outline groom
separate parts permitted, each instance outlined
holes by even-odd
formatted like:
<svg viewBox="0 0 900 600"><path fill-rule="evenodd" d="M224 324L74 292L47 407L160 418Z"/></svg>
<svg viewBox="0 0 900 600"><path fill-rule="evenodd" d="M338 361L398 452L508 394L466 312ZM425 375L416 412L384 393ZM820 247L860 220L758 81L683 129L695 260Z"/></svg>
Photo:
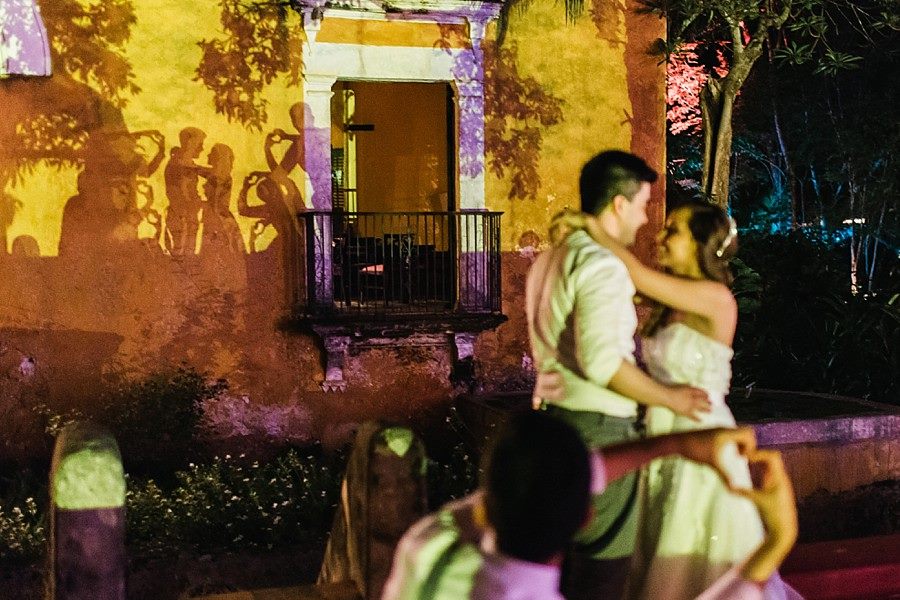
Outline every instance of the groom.
<svg viewBox="0 0 900 600"><path fill-rule="evenodd" d="M637 318L633 302L635 288L623 263L605 248L597 244L583 229L571 233L560 245L541 254L529 271L526 292L526 305L532 351L538 375L537 390L552 390L561 379L562 393L535 400L552 415L569 423L579 432L588 447L595 448L635 439L638 404L663 405L679 414L694 418L711 408L705 391L685 386L667 386L654 381L635 365L634 353ZM636 535L638 474L633 473L609 485L604 493L593 498L593 517L576 536L564 570L563 593L567 599L621 598ZM646 208L657 173L636 155L610 150L593 157L582 169L579 184L582 213L612 237L627 246L633 245L638 229L648 222Z"/></svg>

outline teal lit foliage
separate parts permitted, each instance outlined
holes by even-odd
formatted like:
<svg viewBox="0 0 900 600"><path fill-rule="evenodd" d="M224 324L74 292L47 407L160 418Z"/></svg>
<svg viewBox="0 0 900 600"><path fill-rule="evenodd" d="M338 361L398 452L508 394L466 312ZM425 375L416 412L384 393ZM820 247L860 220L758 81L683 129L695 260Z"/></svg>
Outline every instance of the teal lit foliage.
<svg viewBox="0 0 900 600"><path fill-rule="evenodd" d="M101 418L110 428L117 439L126 468L131 473L156 473L183 466L196 457L199 451L198 429L202 418L202 403L219 395L227 389L227 383L222 380L210 381L201 373L189 367L181 367L175 370L161 372L141 381L124 381L105 394Z"/></svg>
<svg viewBox="0 0 900 600"><path fill-rule="evenodd" d="M228 549L270 548L323 542L334 510L338 502L342 469L340 458L327 458L317 454L305 454L293 449L267 463L249 462L244 458L218 457L208 464L191 464L187 469L176 473L174 487L165 489L152 480L130 480L127 498L128 539L131 550L141 556L164 556L176 548L199 553Z"/></svg>
<svg viewBox="0 0 900 600"><path fill-rule="evenodd" d="M849 289L846 259L841 250L799 231L784 235L744 235L741 241L741 261L735 261L735 294L739 302L740 316L735 346L734 385L839 394L896 404L900 402L900 312L900 284L893 278L895 289L885 289L876 294L852 294Z"/></svg>

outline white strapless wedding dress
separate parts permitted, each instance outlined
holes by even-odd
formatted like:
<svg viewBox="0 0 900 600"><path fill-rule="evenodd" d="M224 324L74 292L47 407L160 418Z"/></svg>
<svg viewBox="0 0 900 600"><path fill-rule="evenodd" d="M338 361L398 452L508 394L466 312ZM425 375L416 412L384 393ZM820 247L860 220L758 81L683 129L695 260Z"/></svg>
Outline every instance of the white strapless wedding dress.
<svg viewBox="0 0 900 600"><path fill-rule="evenodd" d="M730 493L712 468L675 457L667 457L653 462L644 470L640 500L641 519L629 586L629 597L634 599L663 600L689 600L699 595L729 569L749 556L763 540L764 530L756 508L749 500ZM723 400L730 386L732 349L677 321L668 325L643 342L642 353L652 376L662 383L691 385L708 391L714 408L698 422L678 415L663 407L650 406L647 415L648 436L680 431L736 426L734 417ZM747 488L752 484L747 463L732 446L722 460L734 485ZM786 588L775 576L765 592L768 599L786 598Z"/></svg>

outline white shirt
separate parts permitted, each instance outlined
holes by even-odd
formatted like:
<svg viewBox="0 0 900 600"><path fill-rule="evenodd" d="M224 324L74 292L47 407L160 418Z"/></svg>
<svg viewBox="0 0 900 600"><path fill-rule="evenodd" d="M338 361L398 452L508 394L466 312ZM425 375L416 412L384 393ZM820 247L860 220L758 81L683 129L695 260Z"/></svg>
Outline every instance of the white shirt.
<svg viewBox="0 0 900 600"><path fill-rule="evenodd" d="M559 591L560 567L519 560L500 554L495 548L493 531L476 517L483 500L483 492L477 491L462 499L449 503L440 510L420 520L405 533L396 548L391 572L383 591L381 600L565 600ZM696 600L764 600L762 587L740 578L739 566L726 573ZM606 469L600 451L592 454L592 493L601 493L606 482ZM802 600L799 595L787 594L787 600Z"/></svg>
<svg viewBox="0 0 900 600"><path fill-rule="evenodd" d="M493 548L493 536L490 530L478 525L473 517L482 500L482 493L476 492L461 500L450 503L437 512L424 518L410 528L401 540L395 553L392 569L382 595L383 600L564 600L559 591L561 570L557 566L534 563L502 555Z"/></svg>
<svg viewBox="0 0 900 600"><path fill-rule="evenodd" d="M637 325L637 317L633 302L635 288L622 261L606 248L598 244L584 231L575 231L561 245L542 253L529 271L526 292L526 307L532 352L538 376L553 370L562 376L566 391L564 399L554 403L569 410L593 411L626 418L636 416L637 403L608 389L608 383L624 361L634 362L634 335Z"/></svg>

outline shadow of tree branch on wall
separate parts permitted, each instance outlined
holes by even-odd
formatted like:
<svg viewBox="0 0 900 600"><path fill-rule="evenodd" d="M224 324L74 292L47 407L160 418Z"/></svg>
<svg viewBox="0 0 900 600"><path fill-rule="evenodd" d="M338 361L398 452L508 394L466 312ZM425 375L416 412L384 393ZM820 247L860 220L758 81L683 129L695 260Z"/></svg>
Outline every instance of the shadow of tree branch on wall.
<svg viewBox="0 0 900 600"><path fill-rule="evenodd" d="M597 30L598 38L608 43L612 47L618 47L626 44L625 37L620 34L620 15L624 14L627 10L625 0L592 0L589 12L591 19Z"/></svg>
<svg viewBox="0 0 900 600"><path fill-rule="evenodd" d="M10 188L20 183L42 163L58 169L83 167L90 136L96 131L127 132L121 113L130 96L139 92L131 66L125 56L125 46L136 20L131 0L111 0L101 3L85 4L72 0L55 0L42 3L42 14L51 44L51 56L54 72L50 78L16 79L6 81L0 91L0 101L4 114L0 123L0 252L6 253L6 232L22 202L12 194Z"/></svg>
<svg viewBox="0 0 900 600"><path fill-rule="evenodd" d="M125 56L125 46L136 20L131 0L115 0L89 5L72 0L58 0L42 4L42 13L51 43L51 55L54 73L49 79L10 80L4 87L11 101L4 103L5 118L0 123L0 146L15 151L0 154L0 183L14 182L38 160L44 160L55 166L73 166L81 164L84 145L91 130L112 123L125 127L119 110L125 106L130 96L139 92L131 66Z"/></svg>
<svg viewBox="0 0 900 600"><path fill-rule="evenodd" d="M542 86L535 78L522 76L518 70L518 47L513 43L507 42L501 45L493 40L485 40L482 45L483 63L485 134L486 166L499 178L508 176L510 181L509 199L534 199L541 185L538 164L541 155L543 136L548 128L558 124L563 120L562 107L564 100ZM450 54L452 49L471 47L465 30L453 25L440 25L440 38L434 46Z"/></svg>
<svg viewBox="0 0 900 600"><path fill-rule="evenodd" d="M280 75L286 75L290 86L299 85L301 77L302 27L288 27L287 18L289 7L285 4L268 3L247 5L237 0L219 0L224 37L198 42L203 53L194 79L200 81L213 93L213 102L217 112L226 116L229 121L237 121L252 130L261 131L268 117L267 112L268 103L261 95L262 90Z"/></svg>
<svg viewBox="0 0 900 600"><path fill-rule="evenodd" d="M541 185L538 164L541 155L543 135L549 127L559 124L563 120L562 107L564 101L545 88L534 78L520 76L517 66L518 48L513 44L499 46L494 42L486 42L485 47L485 143L488 167L499 177L504 177L508 171L511 185L507 196L511 199L534 199Z"/></svg>

